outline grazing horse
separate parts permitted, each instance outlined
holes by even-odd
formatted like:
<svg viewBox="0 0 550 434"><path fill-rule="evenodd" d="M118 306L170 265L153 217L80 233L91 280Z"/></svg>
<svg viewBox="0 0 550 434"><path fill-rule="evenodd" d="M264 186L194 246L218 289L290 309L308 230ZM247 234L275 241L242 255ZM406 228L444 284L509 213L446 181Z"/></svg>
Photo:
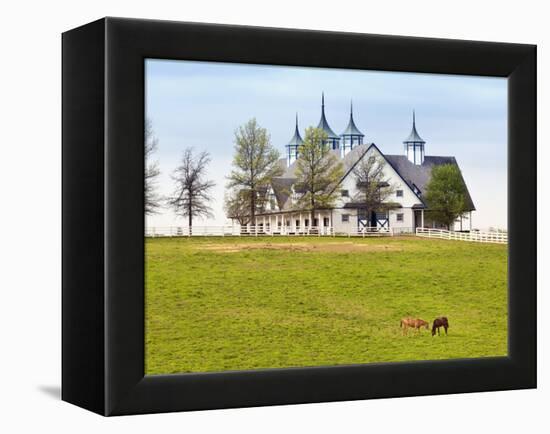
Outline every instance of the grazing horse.
<svg viewBox="0 0 550 434"><path fill-rule="evenodd" d="M440 333L439 327L443 326L445 330L445 334L447 334L447 331L449 327L448 319L445 317L438 317L433 321L432 332L432 336L434 336L437 330L438 336Z"/></svg>
<svg viewBox="0 0 550 434"><path fill-rule="evenodd" d="M419 332L421 327L426 327L424 328L429 329L429 324L428 322L421 319L415 319L411 317L405 317L407 318L402 318L400 322L400 327L404 328L403 329L403 334L407 333L408 328L416 328Z"/></svg>

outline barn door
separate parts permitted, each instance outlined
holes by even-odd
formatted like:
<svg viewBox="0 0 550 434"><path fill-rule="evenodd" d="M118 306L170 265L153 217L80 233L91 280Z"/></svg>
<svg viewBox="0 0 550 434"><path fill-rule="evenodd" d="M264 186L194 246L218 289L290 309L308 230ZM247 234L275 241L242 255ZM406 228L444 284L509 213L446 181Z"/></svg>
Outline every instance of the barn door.
<svg viewBox="0 0 550 434"><path fill-rule="evenodd" d="M389 222L388 213L386 212L375 212L377 213L373 213L374 221L374 225L377 229L378 230L385 229L389 229Z"/></svg>
<svg viewBox="0 0 550 434"><path fill-rule="evenodd" d="M358 211L357 219L358 221L358 230L361 231L368 227L369 225L369 220L368 220L366 212L362 211Z"/></svg>

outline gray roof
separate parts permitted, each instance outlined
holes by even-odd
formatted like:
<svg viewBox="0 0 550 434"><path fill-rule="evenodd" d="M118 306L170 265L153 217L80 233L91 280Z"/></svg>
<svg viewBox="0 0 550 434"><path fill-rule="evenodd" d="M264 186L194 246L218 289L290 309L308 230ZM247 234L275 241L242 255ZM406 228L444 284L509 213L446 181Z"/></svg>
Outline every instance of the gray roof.
<svg viewBox="0 0 550 434"><path fill-rule="evenodd" d="M280 209L285 210L290 209L290 202L288 199L291 193L291 188L297 179L296 174L297 162L295 161L288 167L285 166L285 172L279 177L273 178L272 185ZM371 145L365 144L354 147L343 159L340 159L338 150L331 150L338 158L343 163L345 176L350 171L368 149ZM279 160L279 164L284 165L287 160L283 158Z"/></svg>
<svg viewBox="0 0 550 434"><path fill-rule="evenodd" d="M296 180L295 178L286 178L278 177L272 179L272 186L274 193L276 197L277 203L280 209L286 209L287 201L290 196L292 186Z"/></svg>
<svg viewBox="0 0 550 434"><path fill-rule="evenodd" d="M293 136L288 143L287 146L300 146L303 142L303 140L299 132L298 123L298 117L296 113L296 120L295 131Z"/></svg>
<svg viewBox="0 0 550 434"><path fill-rule="evenodd" d="M322 112L320 121L317 127L317 128L321 128L327 134L329 139L335 139L339 140L340 138L330 127L326 119L324 105L324 94L323 92L322 99Z"/></svg>
<svg viewBox="0 0 550 434"><path fill-rule="evenodd" d="M350 113L350 117L348 125L346 129L341 135L344 136L352 136L350 135L364 137L364 135L356 126L354 122L353 115L353 107L351 103Z"/></svg>
<svg viewBox="0 0 550 434"><path fill-rule="evenodd" d="M458 166L455 158L446 156L425 156L423 164L417 165L412 163L403 155L386 155L380 152L414 192L415 188L419 190L419 196L421 199L431 176L431 171L434 166L446 164L452 164ZM292 187L297 180L296 173L297 161L293 162L289 167L286 167L286 159L283 158L279 160L282 167L285 167L285 172L279 177L273 178L272 186L280 209L288 211L291 207L291 201L287 200L290 196ZM340 160L343 164L344 168L344 179L370 147L374 146L378 149L373 143L368 144L363 144L355 147ZM466 189L466 201L467 209L473 211L475 207L467 187L465 183ZM412 208L417 208L424 207L423 204L415 204ZM338 151L331 151L338 155Z"/></svg>
<svg viewBox="0 0 550 434"><path fill-rule="evenodd" d="M287 158L285 157L281 157L283 158L279 158L279 161L278 159L277 163L282 171L284 173L287 169Z"/></svg>
<svg viewBox="0 0 550 434"><path fill-rule="evenodd" d="M431 171L434 166L446 164L458 165L454 157L440 156L425 156L424 161L421 165L416 165L409 161L407 157L402 155L385 155L387 161L400 175L409 185L414 190L415 186L420 192L420 196L424 193L431 176ZM466 185L466 203L468 210L475 210L475 207Z"/></svg>
<svg viewBox="0 0 550 434"><path fill-rule="evenodd" d="M411 132L409 135L403 143L405 144L410 143L420 143L424 144L425 142L419 135L416 129L415 120L415 114L413 110L413 123Z"/></svg>
<svg viewBox="0 0 550 434"><path fill-rule="evenodd" d="M297 164L297 163L296 159L290 166L286 167L285 168L285 172L280 176L283 178L292 178L292 179L296 178L295 172Z"/></svg>
<svg viewBox="0 0 550 434"><path fill-rule="evenodd" d="M344 178L348 173L356 164L373 144L363 144L361 145L355 146L352 150L348 152L342 160L344 167Z"/></svg>

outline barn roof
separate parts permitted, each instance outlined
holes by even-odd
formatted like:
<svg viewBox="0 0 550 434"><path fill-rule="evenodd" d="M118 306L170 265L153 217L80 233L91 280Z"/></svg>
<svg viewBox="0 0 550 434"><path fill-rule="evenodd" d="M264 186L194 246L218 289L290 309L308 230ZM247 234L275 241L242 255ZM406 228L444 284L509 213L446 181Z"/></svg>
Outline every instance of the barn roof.
<svg viewBox="0 0 550 434"><path fill-rule="evenodd" d="M284 209L288 199L290 197L291 191L292 186L296 180L295 178L284 178L278 177L272 179L272 186L274 193L276 197L277 203L280 209Z"/></svg>
<svg viewBox="0 0 550 434"><path fill-rule="evenodd" d="M416 188L422 196L425 191L431 176L431 171L434 166L449 164L459 167L455 157L447 156L425 156L424 161L421 165L416 165L409 161L407 157L403 155L385 155L386 160L394 168L413 190ZM469 211L476 210L471 197L466 185L466 204Z"/></svg>
<svg viewBox="0 0 550 434"><path fill-rule="evenodd" d="M344 176L342 180L348 176L352 171L354 167L363 156L372 146L376 147L389 164L401 177L414 192L422 199L422 195L425 191L431 176L431 171L434 166L446 164L452 164L458 166L455 158L448 156L425 156L423 164L417 165L412 163L403 155L386 155L381 152L375 144L364 144L355 147L340 160L344 167ZM285 210L289 210L292 202L288 200L292 191L292 187L297 180L296 173L297 161L287 167L282 176L273 178L272 186L280 209ZM475 207L470 194L466 185L466 203L468 211L474 211ZM414 208L424 207L424 204L416 204ZM287 160L281 159L281 166Z"/></svg>

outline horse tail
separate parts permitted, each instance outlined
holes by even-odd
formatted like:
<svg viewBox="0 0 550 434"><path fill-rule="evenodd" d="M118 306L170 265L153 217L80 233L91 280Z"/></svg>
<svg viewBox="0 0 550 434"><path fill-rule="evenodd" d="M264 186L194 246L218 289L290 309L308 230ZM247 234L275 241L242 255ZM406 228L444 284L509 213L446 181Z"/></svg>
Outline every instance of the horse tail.
<svg viewBox="0 0 550 434"><path fill-rule="evenodd" d="M403 320L400 320L400 328L404 327L403 326Z"/></svg>

